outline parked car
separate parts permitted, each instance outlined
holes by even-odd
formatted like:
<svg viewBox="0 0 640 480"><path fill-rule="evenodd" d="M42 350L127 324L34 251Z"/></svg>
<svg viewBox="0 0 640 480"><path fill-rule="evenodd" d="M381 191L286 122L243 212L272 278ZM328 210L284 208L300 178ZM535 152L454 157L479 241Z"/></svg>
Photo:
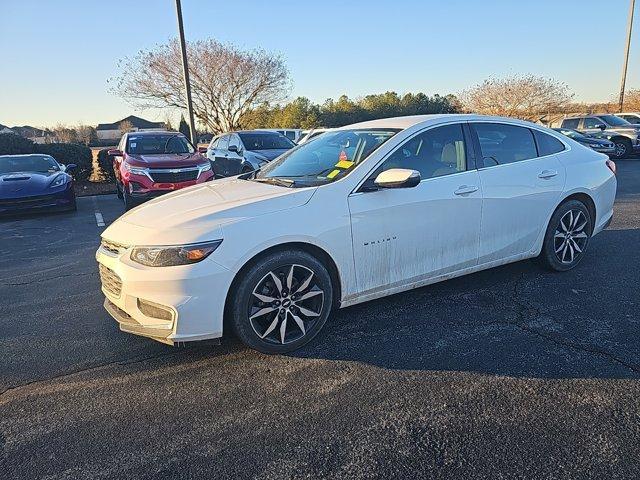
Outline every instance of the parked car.
<svg viewBox="0 0 640 480"><path fill-rule="evenodd" d="M619 113L615 115L621 118L622 118L632 124L639 125L640 125L640 112L625 112L623 113Z"/></svg>
<svg viewBox="0 0 640 480"><path fill-rule="evenodd" d="M210 162L202 155L197 150L182 133L162 131L124 133L117 148L107 151L113 158L113 166L115 174L118 197L123 199L126 211L149 199L166 193L213 179Z"/></svg>
<svg viewBox="0 0 640 480"><path fill-rule="evenodd" d="M609 114L592 115L571 117L563 119L561 127L576 130L584 134L596 134L602 132L606 132L612 134L611 140L616 145L614 156L616 158L625 158L636 152L640 152L640 125L631 124L627 121L617 116Z"/></svg>
<svg viewBox="0 0 640 480"><path fill-rule="evenodd" d="M0 214L12 214L30 211L57 210L76 210L76 203L73 178L70 173L76 168L76 164L61 165L51 155L38 154L28 154L24 155L0 155Z"/></svg>
<svg viewBox="0 0 640 480"><path fill-rule="evenodd" d="M301 144L305 143L314 138L328 131L334 130L330 128L317 128L303 131L301 137L297 143Z"/></svg>
<svg viewBox="0 0 640 480"><path fill-rule="evenodd" d="M294 143L298 142L302 135L302 129L259 129L262 131L276 132L281 134L285 136Z"/></svg>
<svg viewBox="0 0 640 480"><path fill-rule="evenodd" d="M559 132L583 145L584 145L596 151L609 155L615 155L615 145L612 141L605 139L592 137L582 134L576 130L561 128L554 128L555 131Z"/></svg>
<svg viewBox="0 0 640 480"><path fill-rule="evenodd" d="M97 254L106 308L123 330L170 344L219 337L230 328L246 345L266 353L283 353L301 347L318 334L332 310L523 259L534 258L550 270L565 271L576 267L585 256L591 239L611 222L616 191L615 164L607 156L588 149L550 129L514 119L471 115L427 115L376 120L343 127L297 147L253 173L170 194L127 213L104 230Z"/></svg>
<svg viewBox="0 0 640 480"><path fill-rule="evenodd" d="M247 173L262 167L295 146L293 142L279 132L253 130L227 133L214 138L205 153L212 163L214 174L218 177L227 177Z"/></svg>

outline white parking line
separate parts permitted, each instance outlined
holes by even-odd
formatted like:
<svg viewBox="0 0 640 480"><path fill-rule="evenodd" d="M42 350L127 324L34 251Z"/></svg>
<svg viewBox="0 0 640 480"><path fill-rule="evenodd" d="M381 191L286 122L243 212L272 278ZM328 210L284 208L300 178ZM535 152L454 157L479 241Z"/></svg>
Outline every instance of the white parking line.
<svg viewBox="0 0 640 480"><path fill-rule="evenodd" d="M92 196L92 202L94 206L94 209L95 213L94 213L97 226L102 227L106 226L105 225L104 218L99 210L96 196Z"/></svg>

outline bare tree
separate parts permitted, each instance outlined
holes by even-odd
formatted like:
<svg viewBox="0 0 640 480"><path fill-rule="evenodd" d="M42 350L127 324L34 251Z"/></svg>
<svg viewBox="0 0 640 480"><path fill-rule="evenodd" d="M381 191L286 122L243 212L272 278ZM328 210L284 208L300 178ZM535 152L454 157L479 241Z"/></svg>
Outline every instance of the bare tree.
<svg viewBox="0 0 640 480"><path fill-rule="evenodd" d="M52 130L57 142L64 143L75 143L78 141L76 129L62 124L57 124Z"/></svg>
<svg viewBox="0 0 640 480"><path fill-rule="evenodd" d="M545 114L561 112L574 96L569 91L567 85L550 78L539 77L532 75L516 76L501 79L489 78L482 83L463 92L460 97L465 109L474 113L515 117L530 120L536 120Z"/></svg>
<svg viewBox="0 0 640 480"><path fill-rule="evenodd" d="M234 46L209 39L187 43L194 111L195 117L211 131L218 132L236 129L240 126L242 117L253 108L266 102L277 102L285 98L289 87L289 74L283 59L279 56L262 50L243 51ZM112 91L140 108L168 108L186 109L179 43L175 40L148 51L142 51L133 57L126 58L120 62L121 74L110 81L113 85Z"/></svg>
<svg viewBox="0 0 640 480"><path fill-rule="evenodd" d="M77 141L88 146L94 144L97 140L97 136L96 129L89 125L82 125L82 124L75 127Z"/></svg>
<svg viewBox="0 0 640 480"><path fill-rule="evenodd" d="M121 137L124 133L127 133L133 131L134 127L132 123L130 121L126 120L121 122L120 122L118 126L120 133Z"/></svg>

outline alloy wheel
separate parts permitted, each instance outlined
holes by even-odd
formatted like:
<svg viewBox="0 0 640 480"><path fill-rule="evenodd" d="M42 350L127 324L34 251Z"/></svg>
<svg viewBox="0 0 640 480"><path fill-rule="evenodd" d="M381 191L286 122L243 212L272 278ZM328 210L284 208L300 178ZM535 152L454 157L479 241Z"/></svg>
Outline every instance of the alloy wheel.
<svg viewBox="0 0 640 480"><path fill-rule="evenodd" d="M620 158L624 157L627 153L627 147L625 143L623 142L619 142L615 143L615 156L619 158Z"/></svg>
<svg viewBox="0 0 640 480"><path fill-rule="evenodd" d="M584 252L588 239L588 235L586 231L589 221L582 211L573 209L568 211L562 216L554 233L554 248L556 256L562 264L570 264L577 260Z"/></svg>
<svg viewBox="0 0 640 480"><path fill-rule="evenodd" d="M255 333L263 340L271 343L284 345L296 341L305 336L308 331L312 330L322 313L324 305L324 293L317 280L316 276L312 270L302 265L293 264L283 266L268 272L256 285L249 300L248 313L249 321Z"/></svg>

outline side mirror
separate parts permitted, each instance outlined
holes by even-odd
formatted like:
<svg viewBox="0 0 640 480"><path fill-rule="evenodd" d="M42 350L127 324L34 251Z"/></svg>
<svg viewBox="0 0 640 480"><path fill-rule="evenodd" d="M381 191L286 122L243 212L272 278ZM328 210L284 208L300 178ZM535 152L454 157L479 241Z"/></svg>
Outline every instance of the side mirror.
<svg viewBox="0 0 640 480"><path fill-rule="evenodd" d="M377 176L374 182L375 185L380 188L411 188L416 186L420 183L421 179L420 173L415 170L394 168L382 172Z"/></svg>
<svg viewBox="0 0 640 480"><path fill-rule="evenodd" d="M77 165L75 164L70 164L66 165L64 170L68 173L76 169L77 167Z"/></svg>
<svg viewBox="0 0 640 480"><path fill-rule="evenodd" d="M109 149L107 153L110 156L122 156L122 151L121 151L118 149Z"/></svg>
<svg viewBox="0 0 640 480"><path fill-rule="evenodd" d="M603 131L606 130L606 125L602 124L598 124L600 125L597 125L597 129L598 128Z"/></svg>
<svg viewBox="0 0 640 480"><path fill-rule="evenodd" d="M230 145L228 148L228 151L236 153L239 151L238 146L234 145Z"/></svg>
<svg viewBox="0 0 640 480"><path fill-rule="evenodd" d="M202 154L206 154L208 150L208 148L206 147L201 146L199 147L198 148L198 152Z"/></svg>

